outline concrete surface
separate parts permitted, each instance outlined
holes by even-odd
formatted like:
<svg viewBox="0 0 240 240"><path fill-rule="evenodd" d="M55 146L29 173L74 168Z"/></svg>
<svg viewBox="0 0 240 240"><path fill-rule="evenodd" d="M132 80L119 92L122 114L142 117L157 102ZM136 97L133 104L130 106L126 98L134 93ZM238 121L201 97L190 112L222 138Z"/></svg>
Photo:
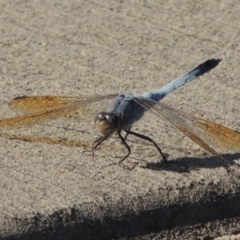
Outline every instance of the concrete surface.
<svg viewBox="0 0 240 240"><path fill-rule="evenodd" d="M150 136L156 140L170 160L179 160L189 165L189 173L175 166L164 166L159 163L159 155L151 145L132 137L128 140L133 152L125 163L129 165L148 162L147 168L137 167L131 171L124 170L115 164L126 151L115 135L96 152L95 163L91 159L89 147L96 134L90 118L88 122L68 121L62 120L43 125L17 131L1 132L0 147L0 186L1 190L0 203L0 239L88 239L147 238L160 239L164 237L171 238L209 239L226 235L237 234L240 225L238 220L240 216L240 179L227 172L222 161L208 154L167 124L150 114L137 124L135 130ZM239 46L240 32L239 28L240 16L240 8L239 1L151 1L54 1L0 0L0 7L0 88L1 119L13 113L7 108L7 102L18 95L68 95L72 96L130 92L139 93L160 87L171 80L184 74L192 68L209 58L218 57L224 59L217 68L166 97L163 102L197 116L201 116L240 131L240 90L239 81L240 69ZM239 153L222 152L233 161L230 167L240 174L240 169L234 163L239 163ZM234 224L229 226L226 219L233 219ZM84 124L88 125L82 132Z"/></svg>

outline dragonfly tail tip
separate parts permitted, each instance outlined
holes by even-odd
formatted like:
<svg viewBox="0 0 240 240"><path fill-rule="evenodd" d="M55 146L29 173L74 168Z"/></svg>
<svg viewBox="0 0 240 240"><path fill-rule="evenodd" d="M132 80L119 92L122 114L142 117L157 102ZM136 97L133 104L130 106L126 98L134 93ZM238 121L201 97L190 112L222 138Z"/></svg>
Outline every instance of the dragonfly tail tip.
<svg viewBox="0 0 240 240"><path fill-rule="evenodd" d="M202 68L206 71L204 71L205 73L211 70L217 66L218 66L218 64L223 60L219 58L215 58L217 59L214 58L212 59L210 59L203 63L202 66Z"/></svg>

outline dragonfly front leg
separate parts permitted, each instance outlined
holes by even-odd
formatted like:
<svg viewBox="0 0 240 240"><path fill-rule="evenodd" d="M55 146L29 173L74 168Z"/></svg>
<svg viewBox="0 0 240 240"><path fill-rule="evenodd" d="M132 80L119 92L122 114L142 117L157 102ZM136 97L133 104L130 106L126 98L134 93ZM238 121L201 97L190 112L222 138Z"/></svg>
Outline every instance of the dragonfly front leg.
<svg viewBox="0 0 240 240"><path fill-rule="evenodd" d="M187 167L187 165L183 163L175 161L167 161L167 160L159 146L149 137L146 136L132 131L125 129L127 130L125 130L128 134L133 135L140 138L148 141L154 144L154 145L157 149L161 155L164 162L167 163L176 164L183 165L186 169Z"/></svg>
<svg viewBox="0 0 240 240"><path fill-rule="evenodd" d="M109 135L100 136L95 139L92 145L92 160L94 160L94 151L103 141L107 139L110 135L108 134Z"/></svg>

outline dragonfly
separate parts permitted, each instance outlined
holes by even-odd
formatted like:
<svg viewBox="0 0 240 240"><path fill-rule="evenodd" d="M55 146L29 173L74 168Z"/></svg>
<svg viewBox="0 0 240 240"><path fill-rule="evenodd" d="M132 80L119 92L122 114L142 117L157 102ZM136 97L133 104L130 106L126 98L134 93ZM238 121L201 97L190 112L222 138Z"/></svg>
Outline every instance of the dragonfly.
<svg viewBox="0 0 240 240"><path fill-rule="evenodd" d="M128 135L132 135L152 143L158 151L163 162L168 163L180 163L180 162L167 160L161 149L155 141L151 138L131 130L134 124L142 118L146 112L150 112L170 123L170 124L204 149L221 159L227 161L220 153L215 150L212 146L216 146L226 150L240 151L240 133L211 121L195 117L160 102L164 97L178 88L210 71L220 63L221 59L209 59L181 77L176 79L157 90L150 91L146 92L141 95L131 94L114 94L95 96L80 96L76 97L68 96L25 96L17 97L11 100L8 105L11 109L19 111L23 114L0 120L0 131L26 127L45 123L51 120L55 120L79 110L84 121L85 116L89 114L94 116L92 112L87 110L93 104L107 100L110 104L108 111L95 112L94 123L96 128L100 134L92 143L92 157L94 157L94 151L99 145L114 134L116 134L127 149L127 154L117 163L121 166L125 168L124 160L130 155L131 149L127 141Z"/></svg>

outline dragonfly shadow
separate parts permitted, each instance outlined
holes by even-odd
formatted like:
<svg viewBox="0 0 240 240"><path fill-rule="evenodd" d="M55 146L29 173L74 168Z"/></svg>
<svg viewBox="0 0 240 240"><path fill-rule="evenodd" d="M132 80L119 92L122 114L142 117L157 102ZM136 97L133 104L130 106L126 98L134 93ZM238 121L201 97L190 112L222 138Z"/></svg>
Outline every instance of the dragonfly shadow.
<svg viewBox="0 0 240 240"><path fill-rule="evenodd" d="M236 165L240 168L240 164L234 162L234 160L240 159L240 153L235 153L233 154L222 154L223 157L229 161L227 162L222 160L214 156L208 156L201 158L196 157L180 158L169 160L169 163L157 162L148 162L147 166L145 166L149 169L156 171L160 171L165 170L165 171L184 172L189 172L192 170L197 170L201 168L205 168L212 169L222 167L227 167L232 165ZM180 162L178 163L186 164L187 168L184 168L183 166L173 163L171 163L171 161Z"/></svg>
<svg viewBox="0 0 240 240"><path fill-rule="evenodd" d="M155 162L141 161L147 163L143 166L139 166L141 167L150 169L156 171L160 171L164 170L167 171L180 172L178 173L188 172L202 168L212 168L212 169L220 167L225 167L233 165L239 166L240 164L235 163L233 160L240 159L240 153L236 153L232 154L221 154L224 158L230 160L227 162L222 160L214 156L199 157L194 157L178 158L169 160L170 165L162 162ZM12 140L19 140L29 142L35 142L42 143L55 144L70 147L81 147L85 149L90 149L92 144L93 143L86 140L73 140L67 139L63 137L46 137L33 135L29 135L13 134L1 132L0 137ZM114 148L110 142L109 145L104 146L108 149ZM171 161L182 163L182 166L178 164L171 163ZM139 164L141 160L137 159L138 164L135 163L136 166L142 164ZM165 153L165 155L168 159L169 155ZM187 167L184 167L183 164L186 164Z"/></svg>

